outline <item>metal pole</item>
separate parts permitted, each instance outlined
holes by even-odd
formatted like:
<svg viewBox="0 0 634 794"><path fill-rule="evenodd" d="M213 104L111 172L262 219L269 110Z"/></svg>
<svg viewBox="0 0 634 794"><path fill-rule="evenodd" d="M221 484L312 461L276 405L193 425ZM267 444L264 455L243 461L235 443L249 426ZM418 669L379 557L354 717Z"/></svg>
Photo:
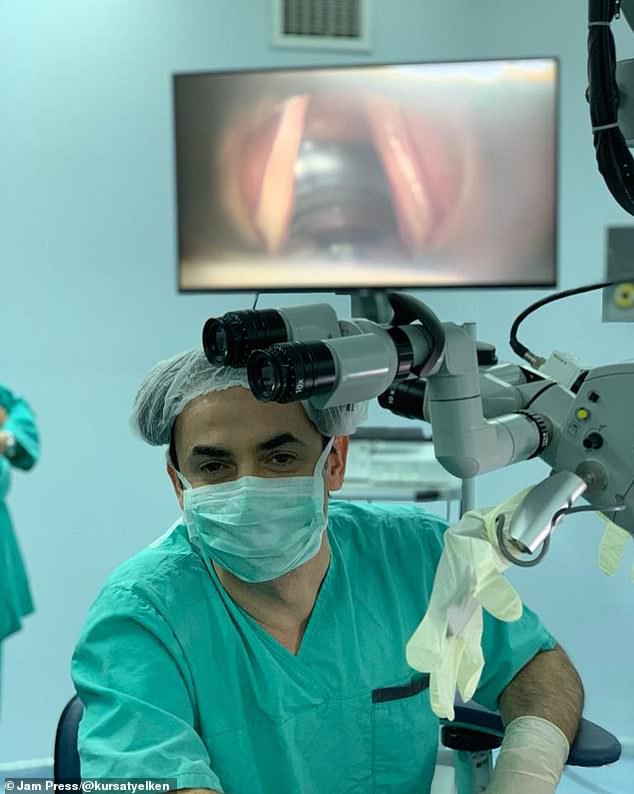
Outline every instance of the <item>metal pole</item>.
<svg viewBox="0 0 634 794"><path fill-rule="evenodd" d="M460 513L461 518L467 512L475 508L476 500L476 477L468 478L462 480L461 492ZM465 323L461 326L472 340L477 340L477 332L476 323Z"/></svg>

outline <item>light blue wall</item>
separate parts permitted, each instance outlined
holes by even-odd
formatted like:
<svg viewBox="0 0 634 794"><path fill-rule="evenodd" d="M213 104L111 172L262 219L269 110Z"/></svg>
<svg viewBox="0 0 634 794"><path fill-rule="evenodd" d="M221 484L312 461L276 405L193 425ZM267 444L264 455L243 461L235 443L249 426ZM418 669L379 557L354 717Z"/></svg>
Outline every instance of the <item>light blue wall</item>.
<svg viewBox="0 0 634 794"><path fill-rule="evenodd" d="M71 690L67 664L88 605L110 569L162 532L177 513L164 474L161 454L132 438L127 428L128 407L141 376L156 360L197 343L204 318L251 303L245 296L177 296L175 290L175 237L170 74L175 71L256 66L363 61L361 57L275 52L268 47L267 3L250 0L54 0L0 0L0 315L1 380L26 394L37 410L43 434L43 459L34 473L16 477L11 503L31 574L38 611L4 647L0 760L51 755L55 718ZM602 276L604 225L629 221L608 195L594 166L585 101L585 6L577 0L490 1L376 0L376 61L560 54L563 70L561 193L561 277L566 286ZM540 612L576 660L588 687L588 715L622 734L634 735L634 713L628 687L634 648L631 608L634 590L623 573L613 582L596 572L597 521L578 519L562 526L549 559L539 570L514 577L523 594ZM547 311L525 325L532 346L547 353L555 346L580 352L590 364L629 356L631 327L600 326L600 300L595 295ZM440 293L426 296L443 319L478 321L482 336L506 350L507 329L518 310L539 293ZM481 501L498 500L547 470L534 463L482 478ZM375 424L400 421L376 408L371 416ZM347 303L339 297L334 303L345 316ZM261 306L276 305L265 296Z"/></svg>

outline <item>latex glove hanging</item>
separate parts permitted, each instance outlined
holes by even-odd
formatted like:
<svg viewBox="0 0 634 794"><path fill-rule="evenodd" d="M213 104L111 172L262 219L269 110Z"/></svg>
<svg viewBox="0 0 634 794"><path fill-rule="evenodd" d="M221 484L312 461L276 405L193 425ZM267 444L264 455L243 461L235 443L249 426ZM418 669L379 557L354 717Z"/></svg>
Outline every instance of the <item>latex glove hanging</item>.
<svg viewBox="0 0 634 794"><path fill-rule="evenodd" d="M614 575L619 565L624 552L625 547L628 541L634 541L634 537L627 531L616 524L610 519L602 513L596 513L605 524L605 529L599 547L599 568L607 575ZM631 574L631 578L634 583L634 566Z"/></svg>
<svg viewBox="0 0 634 794"><path fill-rule="evenodd" d="M519 619L522 614L522 602L516 591L502 574L511 564L499 553L496 535L496 519L503 513L505 526L531 488L527 488L496 507L468 512L445 532L445 544L437 570L427 612L406 646L407 663L416 670L430 674L430 699L432 711L442 718L453 719L456 687L464 701L471 699L479 682L484 663L481 645L483 626L482 607L498 619L509 622Z"/></svg>

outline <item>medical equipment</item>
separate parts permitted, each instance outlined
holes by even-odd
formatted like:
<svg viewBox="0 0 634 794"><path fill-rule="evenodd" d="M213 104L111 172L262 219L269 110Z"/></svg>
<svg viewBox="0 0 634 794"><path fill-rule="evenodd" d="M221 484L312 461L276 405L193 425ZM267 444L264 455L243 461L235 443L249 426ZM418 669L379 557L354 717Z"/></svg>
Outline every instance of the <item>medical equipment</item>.
<svg viewBox="0 0 634 794"><path fill-rule="evenodd" d="M241 339L251 391L260 401L305 401L317 408L346 405L377 397L381 406L395 413L431 423L436 457L446 470L460 479L468 478L538 456L551 466L551 476L536 486L518 508L513 518L498 527L497 536L501 552L514 564L533 565L542 558L555 525L583 494L591 509L608 515L617 525L634 534L634 476L632 462L634 431L627 398L634 386L634 363L622 363L586 369L571 357L556 352L547 362L517 341L517 327L529 312L549 301L606 285L596 285L550 296L522 313L511 330L511 345L529 364L521 366L498 362L493 347L476 343L461 325L440 321L427 305L409 295L388 293L393 313L391 323L379 325L367 319L339 320L335 329L331 307L314 306L278 311L277 327L284 327L287 340L266 344L273 321L271 312L235 313L206 322L203 344L210 361L229 363L235 359L231 339ZM309 340L308 327L328 328L328 337ZM248 319L238 335L232 330L236 313ZM257 325L252 315L257 315L262 330L249 331Z"/></svg>
<svg viewBox="0 0 634 794"><path fill-rule="evenodd" d="M345 479L341 489L337 491L337 498L356 501L440 503L444 505L447 521L451 520L452 512L460 515L461 481L450 474L438 463L434 455L432 439L423 432L423 426L387 427L368 427L363 425L350 437L347 457Z"/></svg>

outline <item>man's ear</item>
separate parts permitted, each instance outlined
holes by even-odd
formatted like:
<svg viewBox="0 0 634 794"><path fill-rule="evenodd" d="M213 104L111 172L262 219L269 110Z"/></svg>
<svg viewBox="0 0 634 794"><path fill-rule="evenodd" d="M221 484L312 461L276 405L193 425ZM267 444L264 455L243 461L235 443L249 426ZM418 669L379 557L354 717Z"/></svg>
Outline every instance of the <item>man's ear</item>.
<svg viewBox="0 0 634 794"><path fill-rule="evenodd" d="M326 484L329 492L338 490L342 487L344 479L349 443L349 436L337 436L334 440L333 445L326 463Z"/></svg>
<svg viewBox="0 0 634 794"><path fill-rule="evenodd" d="M167 462L166 469L169 477L172 483L177 499L182 511L183 507L183 488L181 483L173 466L170 462Z"/></svg>

